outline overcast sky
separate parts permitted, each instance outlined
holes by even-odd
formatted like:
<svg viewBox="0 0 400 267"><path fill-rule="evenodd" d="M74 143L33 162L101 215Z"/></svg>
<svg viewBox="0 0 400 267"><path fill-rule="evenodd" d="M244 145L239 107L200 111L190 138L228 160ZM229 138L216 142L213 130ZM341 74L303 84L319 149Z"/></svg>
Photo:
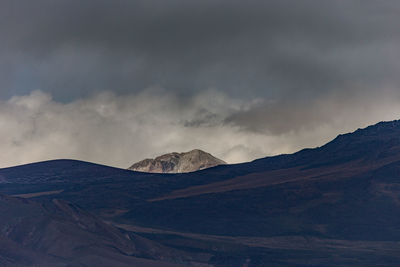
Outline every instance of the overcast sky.
<svg viewBox="0 0 400 267"><path fill-rule="evenodd" d="M265 156L293 152L301 148L320 146L337 135L380 121L400 118L400 2L396 0L313 0L272 1L198 0L141 1L129 0L1 0L0 5L0 162L0 167L56 158L74 158L126 168L136 161L168 152L189 150L195 148L203 149L229 162L242 162Z"/></svg>

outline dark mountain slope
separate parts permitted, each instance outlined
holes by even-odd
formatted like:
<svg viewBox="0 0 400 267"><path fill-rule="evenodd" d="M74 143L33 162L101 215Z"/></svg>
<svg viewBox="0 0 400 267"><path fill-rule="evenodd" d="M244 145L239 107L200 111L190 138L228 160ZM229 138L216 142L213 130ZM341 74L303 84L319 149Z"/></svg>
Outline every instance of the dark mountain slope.
<svg viewBox="0 0 400 267"><path fill-rule="evenodd" d="M322 147L302 150L294 154L263 158L249 163L219 166L205 170L187 174L145 174L75 161L51 161L0 170L0 191L9 194L37 193L23 196L46 202L54 198L70 201L127 230L176 248L215 255L209 262L227 266L238 266L249 260L255 267L267 262L281 264L297 263L323 265L335 264L348 265L394 264L400 262L400 189L400 121L381 123L340 136ZM297 240L306 240L307 246Z"/></svg>
<svg viewBox="0 0 400 267"><path fill-rule="evenodd" d="M169 262L168 259L181 261L182 258L190 261L190 256L182 252L178 253L161 245L133 234L128 235L90 214L71 204L57 200L40 204L30 200L16 198L0 195L0 262L1 266L115 266L174 266L180 266ZM162 263L159 258L165 259Z"/></svg>
<svg viewBox="0 0 400 267"><path fill-rule="evenodd" d="M61 160L54 160L28 164L19 166L0 169L0 182L5 183L32 184L36 184L40 183L47 184L51 183L74 182L84 183L87 182L92 182L126 174L133 174L128 171L121 169L111 167L92 163L75 160L59 159Z"/></svg>

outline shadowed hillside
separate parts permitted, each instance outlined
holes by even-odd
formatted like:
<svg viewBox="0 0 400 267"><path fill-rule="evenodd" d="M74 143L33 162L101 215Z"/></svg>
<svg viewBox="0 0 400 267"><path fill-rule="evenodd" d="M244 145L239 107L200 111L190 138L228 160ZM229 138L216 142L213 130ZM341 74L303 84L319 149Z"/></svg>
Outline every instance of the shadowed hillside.
<svg viewBox="0 0 400 267"><path fill-rule="evenodd" d="M38 202L46 202L54 199L65 200L77 205L119 228L181 251L212 255L206 262L219 266L240 266L244 264L259 266L268 263L279 265L301 264L306 265L357 265L374 264L391 265L400 262L400 145L400 121L381 123L340 136L322 147L302 150L294 154L263 158L252 162L233 165L225 165L187 174L155 174L139 173L82 162L66 160L51 161L8 168L0 170L0 192L30 198Z"/></svg>
<svg viewBox="0 0 400 267"><path fill-rule="evenodd" d="M0 221L0 266L7 266L144 266L181 266L168 261L179 261L183 258L190 262L191 258L189 254L167 248L157 243L133 234L125 234L118 229L106 223L76 206L56 199L50 202L39 203L29 200L0 195L0 211L2 215Z"/></svg>

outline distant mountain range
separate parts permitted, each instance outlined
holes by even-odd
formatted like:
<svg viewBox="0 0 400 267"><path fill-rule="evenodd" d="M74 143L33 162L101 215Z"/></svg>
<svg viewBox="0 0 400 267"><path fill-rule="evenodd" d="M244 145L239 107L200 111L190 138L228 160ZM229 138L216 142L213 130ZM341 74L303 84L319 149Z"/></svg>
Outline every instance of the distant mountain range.
<svg viewBox="0 0 400 267"><path fill-rule="evenodd" d="M224 161L215 157L210 154L198 149L195 149L188 152L179 153L175 152L167 154L162 155L153 159L146 159L141 161L134 164L128 169L134 171L146 172L153 173L183 173L192 172L224 164L227 164Z"/></svg>
<svg viewBox="0 0 400 267"><path fill-rule="evenodd" d="M171 175L130 171L75 160L56 160L0 169L0 213L0 266L28 266L41 260L73 266L85 265L89 262L110 262L109 266L149 266L145 260L158 266L182 265L193 266L397 266L400 260L400 121L380 123L348 134L340 135L324 146L302 150L297 153L264 158L243 164L222 165L196 172Z"/></svg>

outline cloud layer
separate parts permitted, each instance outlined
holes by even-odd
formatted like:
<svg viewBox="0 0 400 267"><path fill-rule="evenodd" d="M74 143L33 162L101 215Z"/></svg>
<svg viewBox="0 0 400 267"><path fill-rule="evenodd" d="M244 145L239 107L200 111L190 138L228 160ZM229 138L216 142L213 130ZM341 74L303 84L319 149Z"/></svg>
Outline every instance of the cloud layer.
<svg viewBox="0 0 400 267"><path fill-rule="evenodd" d="M137 160L165 152L202 148L230 162L244 161L267 155L291 152L303 147L320 145L336 135L378 121L399 118L400 88L400 2L396 0L377 1L373 0L299 0L244 1L234 0L112 0L1 0L0 5L0 140L2 166L54 158L76 158L124 167Z"/></svg>
<svg viewBox="0 0 400 267"><path fill-rule="evenodd" d="M35 91L28 95L14 97L0 103L0 143L2 151L0 158L0 167L58 158L71 158L85 160L124 168L135 162L147 157L153 157L165 152L186 151L195 148L203 149L231 163L246 161L269 155L292 152L302 148L321 145L338 134L384 119L394 119L400 112L400 105L395 99L386 99L384 103L364 102L365 106L356 106L346 110L346 104L340 105L336 102L326 102L313 108L310 114L301 110L297 113L278 113L273 102L269 110L263 110L266 103L257 99L247 102L229 97L216 91L209 90L187 98L183 105L180 97L165 93L164 89L154 88L145 90L140 93L122 96L109 92L104 92L92 97L82 99L67 103L57 102L49 94L39 91ZM253 112L261 108L266 117L255 118ZM250 123L246 121L246 115L253 119ZM335 120L329 115L336 112Z"/></svg>

